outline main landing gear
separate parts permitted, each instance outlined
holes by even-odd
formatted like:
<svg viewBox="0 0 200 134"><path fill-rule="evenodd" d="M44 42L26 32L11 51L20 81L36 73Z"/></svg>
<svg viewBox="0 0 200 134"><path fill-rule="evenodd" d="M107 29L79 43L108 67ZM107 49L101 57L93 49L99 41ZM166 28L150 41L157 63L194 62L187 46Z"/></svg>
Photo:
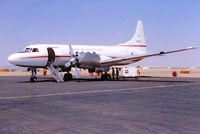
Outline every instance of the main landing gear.
<svg viewBox="0 0 200 134"><path fill-rule="evenodd" d="M31 73L32 73L30 78L30 82L34 82L38 80L36 76L36 68L30 68ZM29 70L29 69L28 68L28 70Z"/></svg>
<svg viewBox="0 0 200 134"><path fill-rule="evenodd" d="M106 72L104 72L106 73L101 75L101 80L111 80L111 75Z"/></svg>
<svg viewBox="0 0 200 134"><path fill-rule="evenodd" d="M73 77L71 73L68 72L64 74L64 81L71 81Z"/></svg>

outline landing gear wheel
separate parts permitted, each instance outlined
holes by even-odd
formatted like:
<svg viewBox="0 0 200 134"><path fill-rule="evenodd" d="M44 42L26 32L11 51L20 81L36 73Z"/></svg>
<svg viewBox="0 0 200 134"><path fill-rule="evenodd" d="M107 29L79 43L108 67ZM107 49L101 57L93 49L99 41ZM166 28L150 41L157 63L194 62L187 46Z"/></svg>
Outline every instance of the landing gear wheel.
<svg viewBox="0 0 200 134"><path fill-rule="evenodd" d="M72 80L72 76L73 77L71 73L65 73L64 76L64 81L68 81Z"/></svg>
<svg viewBox="0 0 200 134"><path fill-rule="evenodd" d="M102 81L106 80L106 75L104 74L101 75L101 79Z"/></svg>
<svg viewBox="0 0 200 134"><path fill-rule="evenodd" d="M35 82L37 79L37 77L30 77L30 82Z"/></svg>
<svg viewBox="0 0 200 134"><path fill-rule="evenodd" d="M30 78L30 82L36 82L34 81L38 80L36 76L37 70L36 72L36 68L28 68L27 70L31 71L31 73L32 73Z"/></svg>
<svg viewBox="0 0 200 134"><path fill-rule="evenodd" d="M102 80L111 80L111 75L109 74L102 74L101 79Z"/></svg>
<svg viewBox="0 0 200 134"><path fill-rule="evenodd" d="M35 81L34 77L30 77L30 82L35 82Z"/></svg>
<svg viewBox="0 0 200 134"><path fill-rule="evenodd" d="M106 80L110 81L111 79L111 75L109 74L107 74L107 79Z"/></svg>

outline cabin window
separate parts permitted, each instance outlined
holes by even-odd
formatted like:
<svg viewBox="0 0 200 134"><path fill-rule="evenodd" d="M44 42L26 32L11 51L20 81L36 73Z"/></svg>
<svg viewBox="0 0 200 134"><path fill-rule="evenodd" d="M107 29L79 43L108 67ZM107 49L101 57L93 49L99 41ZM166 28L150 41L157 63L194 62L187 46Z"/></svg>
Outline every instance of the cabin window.
<svg viewBox="0 0 200 134"><path fill-rule="evenodd" d="M34 48L33 47L32 52L39 52L38 48Z"/></svg>

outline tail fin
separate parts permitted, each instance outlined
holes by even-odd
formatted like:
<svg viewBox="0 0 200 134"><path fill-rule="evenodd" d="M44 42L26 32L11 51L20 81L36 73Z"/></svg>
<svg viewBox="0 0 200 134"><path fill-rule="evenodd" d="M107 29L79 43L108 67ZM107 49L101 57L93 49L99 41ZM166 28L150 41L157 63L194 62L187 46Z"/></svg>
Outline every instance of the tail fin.
<svg viewBox="0 0 200 134"><path fill-rule="evenodd" d="M137 23L136 30L134 36L128 41L118 45L122 46L129 46L142 47L146 47L146 45L144 33L143 24L141 20L138 20Z"/></svg>

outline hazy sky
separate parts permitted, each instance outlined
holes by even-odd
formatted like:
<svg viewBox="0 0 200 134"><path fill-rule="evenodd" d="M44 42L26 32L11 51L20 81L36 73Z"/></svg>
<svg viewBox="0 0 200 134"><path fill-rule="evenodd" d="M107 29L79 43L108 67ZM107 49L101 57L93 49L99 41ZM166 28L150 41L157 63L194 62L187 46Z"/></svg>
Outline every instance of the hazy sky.
<svg viewBox="0 0 200 134"><path fill-rule="evenodd" d="M1 48L0 53L0 66L9 65L7 58L10 54L21 50L29 43L61 43L101 45L114 45L129 40L132 36L135 30L135 26L138 19L143 20L144 25L146 40L149 52L156 52L162 50L168 50L190 46L200 46L200 0L0 0L0 44ZM150 58L136 64L136 65L149 66L200 66L200 47L199 49L188 52L179 53L155 58Z"/></svg>

